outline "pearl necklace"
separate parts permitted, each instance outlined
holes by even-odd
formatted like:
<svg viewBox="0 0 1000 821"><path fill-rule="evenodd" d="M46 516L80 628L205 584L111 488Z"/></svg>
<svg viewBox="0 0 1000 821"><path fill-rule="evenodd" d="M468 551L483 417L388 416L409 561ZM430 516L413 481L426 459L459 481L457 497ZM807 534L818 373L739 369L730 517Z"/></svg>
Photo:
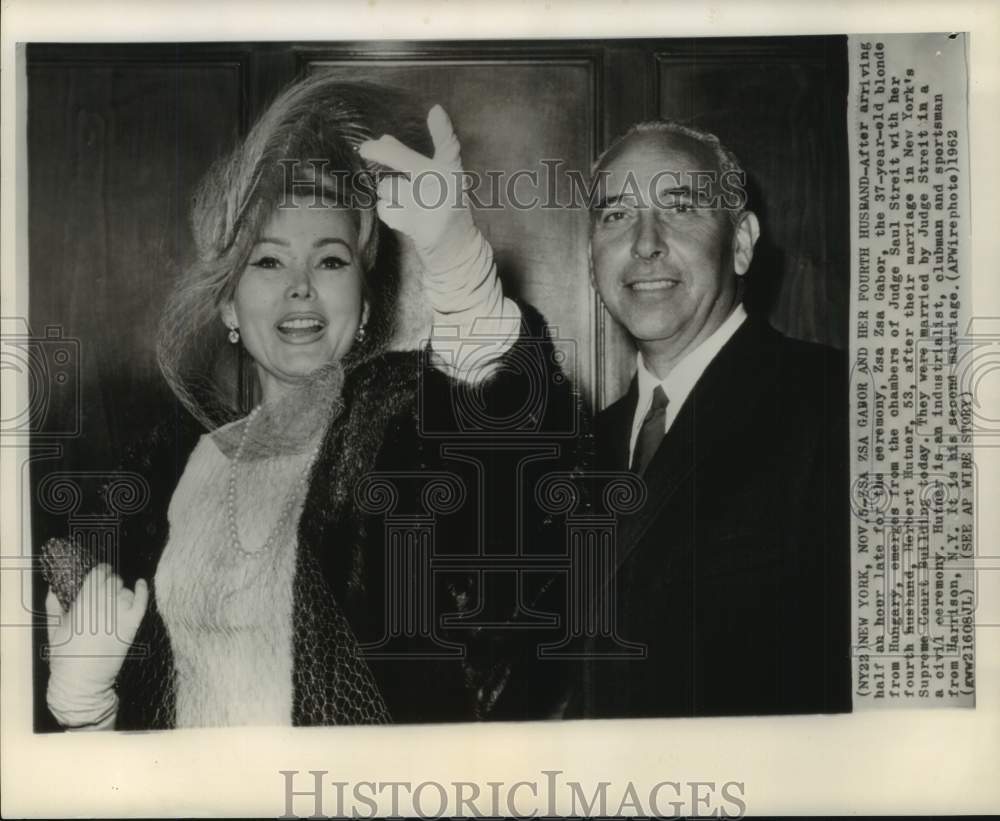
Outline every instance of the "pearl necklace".
<svg viewBox="0 0 1000 821"><path fill-rule="evenodd" d="M261 409L261 405L257 405L247 416L238 446L230 465L227 498L227 516L231 546L238 555L245 559L261 557L270 551L279 534L283 531L296 505L300 489L305 485L312 465L320 449L320 444L316 445L299 480L293 485L278 520L260 549L248 552L243 546L239 534L236 510L237 466L241 460L251 424Z"/></svg>

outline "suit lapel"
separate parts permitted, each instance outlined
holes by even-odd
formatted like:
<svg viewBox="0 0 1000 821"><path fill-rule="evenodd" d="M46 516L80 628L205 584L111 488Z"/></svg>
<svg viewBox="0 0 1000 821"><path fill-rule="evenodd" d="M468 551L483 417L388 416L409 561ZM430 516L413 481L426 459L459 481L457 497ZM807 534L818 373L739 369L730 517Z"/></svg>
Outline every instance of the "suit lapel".
<svg viewBox="0 0 1000 821"><path fill-rule="evenodd" d="M623 564L666 504L682 485L689 481L697 465L744 434L770 380L768 366L770 359L766 354L767 340L777 335L766 323L748 318L707 367L678 414L643 476L647 491L647 500L641 509L632 515L623 517L619 524L617 566ZM637 390L627 420L619 428L625 431L623 467L627 467L628 436L637 398Z"/></svg>
<svg viewBox="0 0 1000 821"><path fill-rule="evenodd" d="M632 422L638 400L638 384L637 377L633 376L629 388L623 396L601 413L597 421L599 432L600 463L602 468L612 470L629 470L629 446Z"/></svg>

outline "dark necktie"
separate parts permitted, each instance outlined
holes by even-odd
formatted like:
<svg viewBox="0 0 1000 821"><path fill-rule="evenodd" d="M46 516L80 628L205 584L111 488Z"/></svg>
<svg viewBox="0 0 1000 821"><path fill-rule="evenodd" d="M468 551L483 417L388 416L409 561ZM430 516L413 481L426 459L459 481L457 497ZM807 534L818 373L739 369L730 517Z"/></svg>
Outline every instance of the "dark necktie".
<svg viewBox="0 0 1000 821"><path fill-rule="evenodd" d="M657 384L652 395L652 403L643 420L636 442L630 470L639 474L643 474L665 435L665 416L668 400L661 386Z"/></svg>

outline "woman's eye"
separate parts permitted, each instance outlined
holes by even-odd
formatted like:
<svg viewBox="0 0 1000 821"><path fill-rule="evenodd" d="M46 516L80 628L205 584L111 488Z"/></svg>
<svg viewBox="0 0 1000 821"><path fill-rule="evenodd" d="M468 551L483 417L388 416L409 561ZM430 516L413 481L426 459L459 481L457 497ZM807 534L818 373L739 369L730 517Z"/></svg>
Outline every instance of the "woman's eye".
<svg viewBox="0 0 1000 821"><path fill-rule="evenodd" d="M251 266L253 267L265 269L275 269L279 267L280 263L278 259L272 256L262 256L251 262Z"/></svg>
<svg viewBox="0 0 1000 821"><path fill-rule="evenodd" d="M319 264L321 268L333 270L341 268L349 264L348 260L338 256L331 255L322 258Z"/></svg>

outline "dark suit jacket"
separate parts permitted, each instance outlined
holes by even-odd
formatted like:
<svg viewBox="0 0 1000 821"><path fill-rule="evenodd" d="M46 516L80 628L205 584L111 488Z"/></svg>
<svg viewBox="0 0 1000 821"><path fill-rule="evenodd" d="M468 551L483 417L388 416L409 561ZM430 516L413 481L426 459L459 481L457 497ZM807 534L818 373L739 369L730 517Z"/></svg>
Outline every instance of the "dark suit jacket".
<svg viewBox="0 0 1000 821"><path fill-rule="evenodd" d="M849 492L846 359L834 350L785 338L761 321L748 318L710 364L684 404L644 475L649 495L641 510L620 520L615 584L620 638L646 644L646 658L588 661L580 708L589 716L670 716L850 711L849 600ZM638 393L635 379L628 393L597 417L599 459L605 469L627 469L629 436Z"/></svg>

